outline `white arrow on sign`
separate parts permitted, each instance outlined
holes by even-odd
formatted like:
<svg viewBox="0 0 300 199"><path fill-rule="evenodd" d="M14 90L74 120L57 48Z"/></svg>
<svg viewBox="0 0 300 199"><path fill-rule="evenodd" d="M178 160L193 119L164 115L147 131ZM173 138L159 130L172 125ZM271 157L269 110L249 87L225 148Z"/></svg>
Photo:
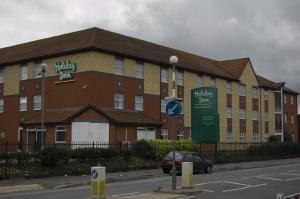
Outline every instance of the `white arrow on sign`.
<svg viewBox="0 0 300 199"><path fill-rule="evenodd" d="M174 110L177 108L178 104L176 102L175 106L169 109L168 110L168 115L173 115L174 114Z"/></svg>

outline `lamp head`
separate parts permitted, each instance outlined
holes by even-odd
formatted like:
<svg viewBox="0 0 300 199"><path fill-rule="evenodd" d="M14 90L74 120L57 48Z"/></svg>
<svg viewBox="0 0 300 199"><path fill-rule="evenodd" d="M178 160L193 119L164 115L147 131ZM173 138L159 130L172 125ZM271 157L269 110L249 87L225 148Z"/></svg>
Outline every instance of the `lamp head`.
<svg viewBox="0 0 300 199"><path fill-rule="evenodd" d="M178 62L178 57L174 55L170 57L170 62L173 66L175 63L175 66Z"/></svg>

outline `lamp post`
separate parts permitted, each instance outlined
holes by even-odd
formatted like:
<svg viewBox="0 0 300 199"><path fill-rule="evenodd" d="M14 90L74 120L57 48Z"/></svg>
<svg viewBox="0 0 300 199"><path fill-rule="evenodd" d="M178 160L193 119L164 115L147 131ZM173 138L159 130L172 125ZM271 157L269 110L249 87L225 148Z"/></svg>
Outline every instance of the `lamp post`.
<svg viewBox="0 0 300 199"><path fill-rule="evenodd" d="M175 157L175 147L177 134L176 131L175 120L173 117L173 140L172 149L173 153L172 176L172 190L176 190L176 174ZM175 100L177 98L176 86L176 72L175 67L178 62L178 57L173 55L173 56L170 57L170 62L172 65L172 79L173 87L172 92L172 96Z"/></svg>
<svg viewBox="0 0 300 199"><path fill-rule="evenodd" d="M45 86L45 74L47 66L48 65L44 63L42 64L41 64L42 80L42 88L41 105L41 136L42 136L41 141L41 145L43 148L44 140L44 124L45 110L44 106Z"/></svg>

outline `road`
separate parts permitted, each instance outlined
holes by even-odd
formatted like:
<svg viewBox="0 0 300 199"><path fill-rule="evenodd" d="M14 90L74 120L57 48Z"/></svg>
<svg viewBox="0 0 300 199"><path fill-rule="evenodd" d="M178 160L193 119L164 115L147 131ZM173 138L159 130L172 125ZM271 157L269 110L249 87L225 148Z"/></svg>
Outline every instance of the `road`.
<svg viewBox="0 0 300 199"><path fill-rule="evenodd" d="M221 198L242 198L246 199L250 198L275 199L277 193L282 193L286 195L289 195L300 192L300 163L295 163L295 164L258 168L217 172L209 174L198 174L193 176L193 183L196 188L202 190L202 192L197 194L182 198L199 198L204 199ZM116 196L121 197L130 195L134 196L142 193L151 192L159 187L164 188L171 188L171 176L164 176L147 179L123 182L119 182L107 184L107 191L109 196ZM87 199L90 195L90 186L82 186L80 187L45 190L40 191L0 195L0 199L14 199L18 198L27 199L69 199ZM179 187L180 185L181 177L177 177Z"/></svg>

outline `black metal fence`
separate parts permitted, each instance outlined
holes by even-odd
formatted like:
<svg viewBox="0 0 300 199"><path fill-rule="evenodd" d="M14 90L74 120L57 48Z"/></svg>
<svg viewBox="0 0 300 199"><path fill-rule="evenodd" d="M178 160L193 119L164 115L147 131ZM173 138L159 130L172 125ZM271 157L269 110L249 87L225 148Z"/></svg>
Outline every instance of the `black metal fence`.
<svg viewBox="0 0 300 199"><path fill-rule="evenodd" d="M48 176L65 175L74 175L89 174L92 166L102 165L106 167L107 171L122 171L138 169L158 168L161 160L168 152L172 150L172 146L170 143L156 142L151 142L115 143L96 143L46 144L42 146L38 146L35 144L18 144L0 143L0 179L12 177L24 177L26 178ZM176 150L182 150L195 151L201 153L204 157L212 160L216 163L248 161L270 159L294 157L300 157L300 144L269 144L247 143L204 143L200 144L177 142L176 143Z"/></svg>

